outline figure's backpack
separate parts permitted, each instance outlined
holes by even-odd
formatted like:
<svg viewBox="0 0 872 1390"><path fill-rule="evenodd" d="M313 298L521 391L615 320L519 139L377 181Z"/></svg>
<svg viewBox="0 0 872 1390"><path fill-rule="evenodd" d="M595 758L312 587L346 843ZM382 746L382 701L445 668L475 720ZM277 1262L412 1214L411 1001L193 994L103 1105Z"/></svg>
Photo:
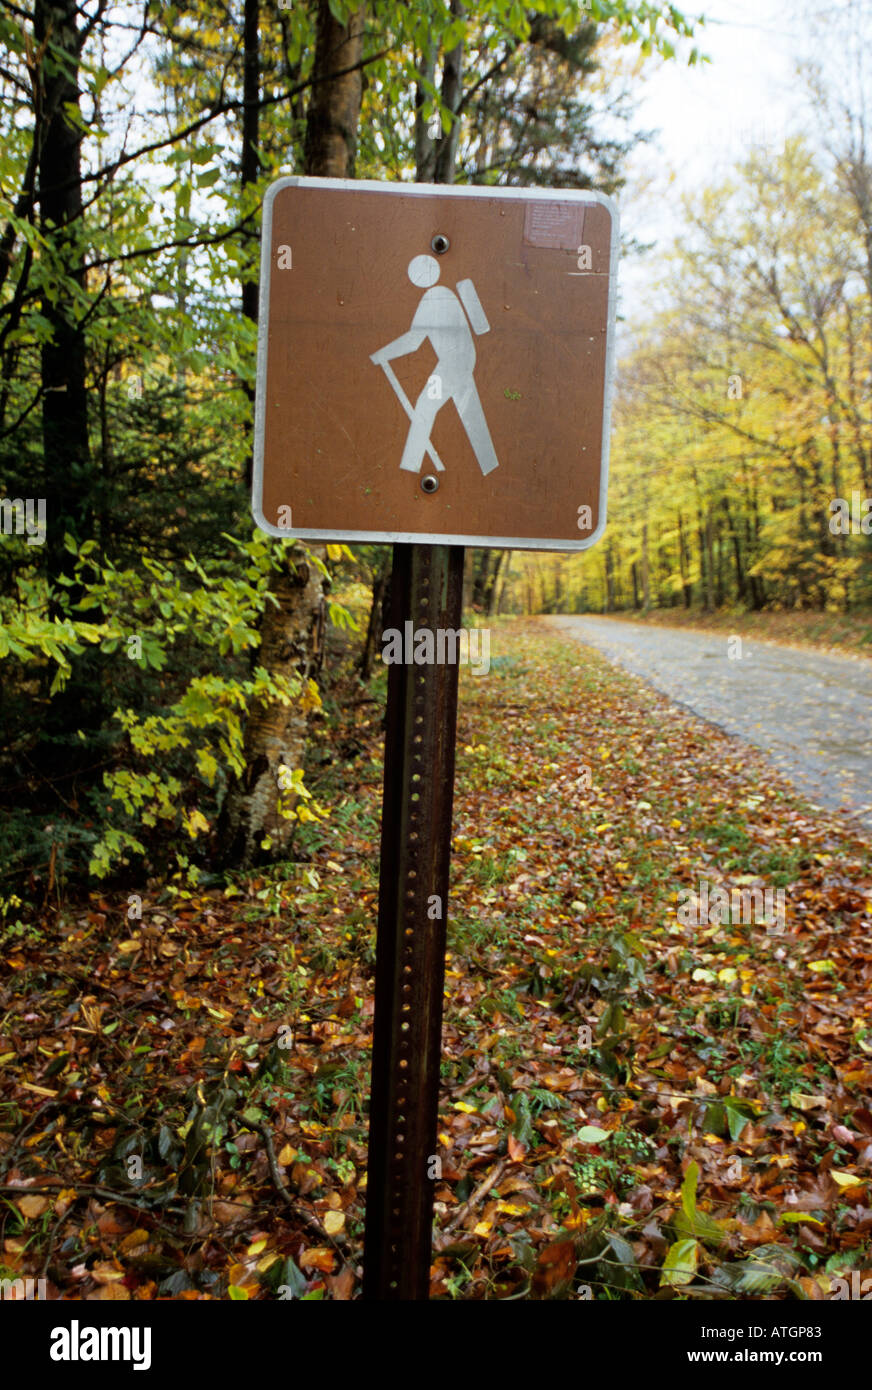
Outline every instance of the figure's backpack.
<svg viewBox="0 0 872 1390"><path fill-rule="evenodd" d="M457 283L456 289L474 331L478 336L490 331L490 326L482 307L473 283L471 279L465 279Z"/></svg>

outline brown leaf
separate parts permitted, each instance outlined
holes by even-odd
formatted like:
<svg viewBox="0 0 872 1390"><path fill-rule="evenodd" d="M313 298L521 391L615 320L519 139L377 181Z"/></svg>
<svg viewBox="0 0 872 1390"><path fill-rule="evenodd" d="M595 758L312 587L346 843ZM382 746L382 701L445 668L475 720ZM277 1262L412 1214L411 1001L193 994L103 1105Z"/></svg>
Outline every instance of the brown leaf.
<svg viewBox="0 0 872 1390"><path fill-rule="evenodd" d="M19 1198L17 1204L23 1216L27 1219L33 1219L43 1214L49 1206L49 1198L44 1196L36 1195L32 1195Z"/></svg>
<svg viewBox="0 0 872 1390"><path fill-rule="evenodd" d="M540 1252L535 1272L532 1279L531 1292L534 1297L544 1298L559 1285L570 1278L576 1266L576 1257L574 1243L570 1240L550 1244Z"/></svg>
<svg viewBox="0 0 872 1390"><path fill-rule="evenodd" d="M513 1162L521 1162L524 1158L527 1152L526 1148L511 1132L508 1137L508 1152L510 1157Z"/></svg>
<svg viewBox="0 0 872 1390"><path fill-rule="evenodd" d="M85 1301L130 1301L131 1293L123 1283L114 1282L102 1285L95 1291L87 1295Z"/></svg>
<svg viewBox="0 0 872 1390"><path fill-rule="evenodd" d="M125 1278L125 1272L116 1262L100 1261L93 1265L88 1272L95 1281L101 1285L119 1282Z"/></svg>
<svg viewBox="0 0 872 1390"><path fill-rule="evenodd" d="M778 1231L767 1211L762 1211L752 1225L739 1221L737 1224L743 1240L747 1244L752 1246L770 1243L777 1239Z"/></svg>
<svg viewBox="0 0 872 1390"><path fill-rule="evenodd" d="M122 1239L119 1244L119 1252L127 1254L145 1245L149 1240L149 1232L142 1228L136 1228Z"/></svg>
<svg viewBox="0 0 872 1390"><path fill-rule="evenodd" d="M291 1171L291 1177L295 1190L301 1195L305 1196L321 1183L321 1175L309 1165L301 1162L293 1163Z"/></svg>
<svg viewBox="0 0 872 1390"><path fill-rule="evenodd" d="M346 1264L337 1275L328 1277L327 1282L334 1301L350 1301L355 1283L355 1278L353 1268Z"/></svg>
<svg viewBox="0 0 872 1390"><path fill-rule="evenodd" d="M332 1273L335 1262L334 1251L328 1247L314 1247L302 1253L299 1259L298 1264L301 1269L315 1269L327 1273Z"/></svg>

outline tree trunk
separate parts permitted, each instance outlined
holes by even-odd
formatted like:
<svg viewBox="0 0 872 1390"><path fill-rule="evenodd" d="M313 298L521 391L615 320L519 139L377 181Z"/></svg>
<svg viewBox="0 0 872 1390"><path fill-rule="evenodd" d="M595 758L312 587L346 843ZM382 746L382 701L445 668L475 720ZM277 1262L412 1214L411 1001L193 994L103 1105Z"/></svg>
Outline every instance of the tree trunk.
<svg viewBox="0 0 872 1390"><path fill-rule="evenodd" d="M424 118L424 107L430 98L427 89L420 83L416 86L415 103L415 128L416 182L434 182L436 163L436 142L437 136L433 133L436 128L435 121L431 124ZM427 45L418 63L418 74L430 84L434 84L437 54L437 46L428 40Z"/></svg>
<svg viewBox="0 0 872 1390"><path fill-rule="evenodd" d="M459 110L462 94L462 76L463 44L461 40L444 58L441 91L442 105L455 115ZM450 131L438 139L436 146L434 181L438 183L450 184L454 183L456 158L461 120L457 118L452 121ZM466 12L460 0L451 0L450 8L453 18L462 18Z"/></svg>
<svg viewBox="0 0 872 1390"><path fill-rule="evenodd" d="M288 855L295 822L279 812L279 779L283 765L292 771L303 766L307 734L307 717L298 705L272 704L250 711L245 738L245 774L230 788L222 817L222 855L229 862L248 866L264 858L283 859ZM336 21L326 0L319 0L316 45L304 146L306 174L326 177L353 178L362 91L361 67L365 5L352 15L347 26ZM284 564L273 574L270 590L277 604L268 603L261 624L260 663L274 675L312 677L321 665L325 605L323 577L303 546L287 545ZM313 546L309 550L323 560L323 550Z"/></svg>
<svg viewBox="0 0 872 1390"><path fill-rule="evenodd" d="M494 588L501 567L503 551L486 549L474 552L472 595L471 606L485 615L492 613Z"/></svg>
<svg viewBox="0 0 872 1390"><path fill-rule="evenodd" d="M89 439L86 379L86 336L82 315L74 311L73 287L85 293L83 206L81 178L81 131L74 114L79 110L80 35L76 0L36 0L33 13L34 40L41 56L34 78L37 125L33 140L40 151L38 188L40 231L53 252L49 264L56 265L39 308L50 331L41 349L43 473L48 522L44 556L47 578L53 589L50 614L60 617L66 604L74 606L82 596L79 585L70 584L77 558L64 547L67 532L79 543L95 536L102 545L102 531L93 511L97 490ZM72 672L64 689L50 699L37 761L47 778L58 773L58 739L65 740L64 772L71 775L91 758L91 739L104 720L99 657L92 649L72 658ZM91 622L101 621L98 609L87 613Z"/></svg>
<svg viewBox="0 0 872 1390"><path fill-rule="evenodd" d="M245 0L243 27L243 92L241 182L244 205L246 189L257 183L260 170L259 126L260 70L259 29L259 0ZM256 253L253 233L245 234L245 243L251 252L251 264L242 270L241 299L243 316L253 323L257 323L259 290ZM249 491L252 485L253 451L249 451L246 458L246 486ZM253 418L255 391L247 381L244 390L252 408Z"/></svg>
<svg viewBox="0 0 872 1390"><path fill-rule="evenodd" d="M711 613L714 609L715 604L714 595L714 565L713 532L711 511L709 507L702 532L704 537L706 561L705 606L706 612Z"/></svg>
<svg viewBox="0 0 872 1390"><path fill-rule="evenodd" d="M607 542L605 549L605 613L613 612L615 605L614 574L614 564L611 544Z"/></svg>
<svg viewBox="0 0 872 1390"><path fill-rule="evenodd" d="M383 611L391 569L391 557L389 552L373 577L372 598L365 640L359 663L359 672L362 680L366 681L370 678L377 641L383 630Z"/></svg>
<svg viewBox="0 0 872 1390"><path fill-rule="evenodd" d="M308 716L298 701L287 705L265 702L250 709L245 734L245 773L228 796L221 827L222 858L230 863L246 865L287 856L295 820L282 815L279 806L279 779L282 766L294 771L302 765L307 739ZM270 604L262 624L259 663L274 675L314 677L320 665L323 635L322 613L323 587L320 569L293 549L271 589L279 603L277 610Z"/></svg>
<svg viewBox="0 0 872 1390"><path fill-rule="evenodd" d="M467 546L465 553L463 587L463 611L468 612L472 606L473 598L473 589L475 578L475 552Z"/></svg>
<svg viewBox="0 0 872 1390"><path fill-rule="evenodd" d="M495 560L484 591L483 604L484 613L486 617L492 617L496 610L496 598L498 582L508 556L508 552L504 550L494 551Z"/></svg>
<svg viewBox="0 0 872 1390"><path fill-rule="evenodd" d="M695 469L693 474L696 491L697 533L699 551L701 588L703 597L704 610L708 613L712 612L714 607L713 588L714 575L713 570L713 557L710 518L710 511L708 521L704 521L697 475ZM690 542L687 550L691 550Z"/></svg>
<svg viewBox="0 0 872 1390"><path fill-rule="evenodd" d="M737 597L744 603L746 595L746 583L744 570L742 562L741 549L739 534L731 513L728 497L722 497L722 503L726 517L734 558L734 564L736 573Z"/></svg>
<svg viewBox="0 0 872 1390"><path fill-rule="evenodd" d="M500 577L498 587L495 612L498 617L503 611L503 605L508 586L508 582L511 565L511 559L512 551L507 549L504 553L504 563L501 569Z"/></svg>
<svg viewBox="0 0 872 1390"><path fill-rule="evenodd" d="M354 178L358 128L362 95L362 70L360 64L363 53L363 35L366 6L361 6L345 26L336 20L326 0L319 0L312 94L308 108L305 141L305 171L307 175L340 178Z"/></svg>
<svg viewBox="0 0 872 1390"><path fill-rule="evenodd" d="M688 610L691 606L692 592L692 585L689 578L687 550L682 513L678 511L679 564L685 606Z"/></svg>
<svg viewBox="0 0 872 1390"><path fill-rule="evenodd" d="M64 547L65 531L82 541L93 534L93 503L86 386L86 339L81 317L72 312L71 294L56 286L44 298L40 310L52 331L41 351L42 427L49 522L45 550L49 581L54 583L71 573L76 559ZM41 231L54 250L62 272L83 292L85 288L82 248L81 132L69 108L79 109L78 65L79 57L78 9L75 0L35 0L33 33L38 46L49 43L39 70L39 109L49 113L41 144L39 191Z"/></svg>
<svg viewBox="0 0 872 1390"><path fill-rule="evenodd" d="M562 612L563 596L563 590L561 564L559 559L554 559L552 563L553 589L553 594L552 611L556 613Z"/></svg>

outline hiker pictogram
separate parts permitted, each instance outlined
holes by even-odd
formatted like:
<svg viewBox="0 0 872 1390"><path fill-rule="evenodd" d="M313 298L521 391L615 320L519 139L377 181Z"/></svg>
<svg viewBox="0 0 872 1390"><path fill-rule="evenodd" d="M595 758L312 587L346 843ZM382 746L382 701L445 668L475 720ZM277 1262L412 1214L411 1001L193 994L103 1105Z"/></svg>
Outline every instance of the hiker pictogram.
<svg viewBox="0 0 872 1390"><path fill-rule="evenodd" d="M474 379L476 351L473 333L483 335L491 330L471 279L460 280L455 291L439 285L440 265L432 255L416 255L407 267L411 283L424 290L409 331L370 356L373 363L381 366L411 423L399 468L419 473L425 456L429 455L438 471L445 469L429 437L437 414L446 401L452 399L484 476L499 465ZM390 365L390 360L415 352L428 337L438 359L413 408Z"/></svg>

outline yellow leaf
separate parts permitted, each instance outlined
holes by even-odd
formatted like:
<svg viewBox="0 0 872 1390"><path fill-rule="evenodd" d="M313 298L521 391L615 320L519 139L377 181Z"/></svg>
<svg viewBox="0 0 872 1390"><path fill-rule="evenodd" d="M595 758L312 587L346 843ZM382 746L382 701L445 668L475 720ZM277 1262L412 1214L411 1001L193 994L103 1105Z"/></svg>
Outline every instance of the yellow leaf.
<svg viewBox="0 0 872 1390"><path fill-rule="evenodd" d="M196 809L183 815L183 822L188 832L189 836L193 839L201 832L208 832L210 828L209 822L198 809Z"/></svg>
<svg viewBox="0 0 872 1390"><path fill-rule="evenodd" d="M328 1211L325 1215L323 1223L325 1232L331 1236L335 1236L344 1229L345 1223L345 1216L344 1212L338 1211Z"/></svg>
<svg viewBox="0 0 872 1390"><path fill-rule="evenodd" d="M840 1170L830 1169L830 1175L840 1188L845 1188L863 1184L866 1180L853 1174Z"/></svg>
<svg viewBox="0 0 872 1390"><path fill-rule="evenodd" d="M473 1233L480 1236L487 1236L490 1232L492 1228L492 1223L489 1221L481 1221L476 1224Z"/></svg>
<svg viewBox="0 0 872 1390"><path fill-rule="evenodd" d="M477 1112L476 1108L464 1102L455 1102L453 1106L454 1109L465 1114L476 1114Z"/></svg>
<svg viewBox="0 0 872 1390"><path fill-rule="evenodd" d="M278 1161L283 1167L292 1164L298 1152L293 1145L286 1143L279 1152Z"/></svg>
<svg viewBox="0 0 872 1390"><path fill-rule="evenodd" d="M699 1246L694 1239L683 1239L674 1243L668 1250L661 1272L661 1286L680 1286L691 1282L696 1274L699 1252Z"/></svg>
<svg viewBox="0 0 872 1390"><path fill-rule="evenodd" d="M261 1253L266 1249L267 1243L267 1238L263 1237L251 1243L247 1250L247 1257L253 1257Z"/></svg>
<svg viewBox="0 0 872 1390"><path fill-rule="evenodd" d="M798 1109L804 1112L816 1108L826 1108L828 1103L827 1096L804 1093L798 1090L792 1090L789 1096L789 1103L792 1108Z"/></svg>
<svg viewBox="0 0 872 1390"><path fill-rule="evenodd" d="M306 684L299 698L299 705L303 713L307 713L312 710L320 708L322 702L317 686L314 681L310 679Z"/></svg>
<svg viewBox="0 0 872 1390"><path fill-rule="evenodd" d="M829 971L834 971L836 968L834 961L827 959L822 959L814 961L808 962L807 968L811 971L819 973Z"/></svg>

